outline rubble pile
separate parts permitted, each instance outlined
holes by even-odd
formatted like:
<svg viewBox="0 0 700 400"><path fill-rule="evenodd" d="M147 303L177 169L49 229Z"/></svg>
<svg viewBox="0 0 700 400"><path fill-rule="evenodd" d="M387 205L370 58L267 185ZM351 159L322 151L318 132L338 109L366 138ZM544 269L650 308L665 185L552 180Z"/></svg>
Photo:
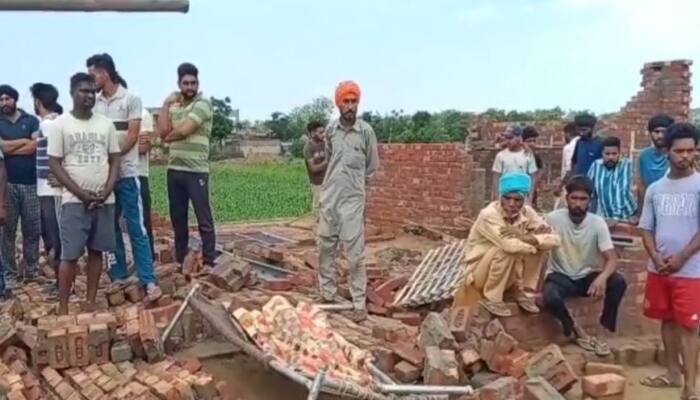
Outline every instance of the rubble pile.
<svg viewBox="0 0 700 400"><path fill-rule="evenodd" d="M342 381L349 381L365 386L371 382L371 377L367 369L367 364L371 358L369 353L348 342L344 337L333 330L324 313L312 304L301 302L294 307L283 297L275 296L260 310L249 311L243 308L236 309L233 314L250 337L265 351L275 356L289 365L294 366L310 377L315 376L326 367L328 376Z"/></svg>

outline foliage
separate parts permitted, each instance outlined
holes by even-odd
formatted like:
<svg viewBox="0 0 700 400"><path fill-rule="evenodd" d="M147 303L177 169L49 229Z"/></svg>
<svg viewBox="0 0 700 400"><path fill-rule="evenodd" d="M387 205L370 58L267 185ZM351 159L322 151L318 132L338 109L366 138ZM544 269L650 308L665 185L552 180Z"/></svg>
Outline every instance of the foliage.
<svg viewBox="0 0 700 400"><path fill-rule="evenodd" d="M395 110L388 114L382 115L378 113L366 112L360 116L372 126L380 142L428 143L435 142L455 142L464 141L468 133L468 125L471 114L450 110L432 114L426 111L418 111L412 115L404 114L403 110Z"/></svg>
<svg viewBox="0 0 700 400"><path fill-rule="evenodd" d="M328 98L324 97L320 97L315 99L310 103L294 108L289 114L285 114L278 111L271 114L271 118L263 123L265 126L272 131L274 136L283 141L291 141L307 134L307 124L312 121L319 121L323 123L327 123L333 111L333 102Z"/></svg>
<svg viewBox="0 0 700 400"><path fill-rule="evenodd" d="M233 112L230 99L228 96L222 99L217 98L212 96L210 99L213 110L212 132L211 133L213 139L220 141L222 141L231 135L234 127Z"/></svg>
<svg viewBox="0 0 700 400"><path fill-rule="evenodd" d="M242 164L236 165L212 163L210 174L210 201L215 221L219 223L241 221L296 217L302 215L310 210L311 200L307 172L302 161L248 165ZM152 166L150 170L150 180L153 209L161 215L168 216L168 206L166 180L166 168L162 166ZM195 214L190 210L189 216L192 221Z"/></svg>
<svg viewBox="0 0 700 400"><path fill-rule="evenodd" d="M304 137L303 136L298 138L294 139L289 149L289 151L294 158L302 158L304 157L303 152L303 150L305 143L309 140Z"/></svg>

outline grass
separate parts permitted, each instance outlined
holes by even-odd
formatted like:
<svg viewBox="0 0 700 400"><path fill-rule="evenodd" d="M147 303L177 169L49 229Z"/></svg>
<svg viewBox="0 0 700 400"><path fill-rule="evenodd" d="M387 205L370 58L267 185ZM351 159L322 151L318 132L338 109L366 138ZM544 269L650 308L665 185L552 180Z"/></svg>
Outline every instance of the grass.
<svg viewBox="0 0 700 400"><path fill-rule="evenodd" d="M262 220L297 217L309 212L311 205L311 195L305 165L300 161L257 164L252 165L212 163L210 171L210 201L216 223ZM166 179L166 167L161 165L152 165L150 169L150 186L154 211L163 216L168 216L168 205ZM194 220L194 212L190 210L190 220Z"/></svg>

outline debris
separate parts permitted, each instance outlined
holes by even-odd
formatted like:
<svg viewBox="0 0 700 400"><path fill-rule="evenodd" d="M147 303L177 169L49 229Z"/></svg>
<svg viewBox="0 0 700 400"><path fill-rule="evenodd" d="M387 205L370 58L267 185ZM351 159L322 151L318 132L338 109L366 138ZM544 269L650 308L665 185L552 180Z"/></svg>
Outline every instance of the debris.
<svg viewBox="0 0 700 400"><path fill-rule="evenodd" d="M394 368L394 373L398 381L404 383L409 383L417 381L420 378L421 374L420 368L416 367L416 366L405 361L400 361Z"/></svg>
<svg viewBox="0 0 700 400"><path fill-rule="evenodd" d="M490 383L483 387L479 391L479 400L508 400L515 399L518 394L518 381L512 377L502 377L493 382Z"/></svg>
<svg viewBox="0 0 700 400"><path fill-rule="evenodd" d="M425 348L426 355L423 376L424 383L430 385L456 385L459 381L459 372L454 350L442 350L436 346L429 346Z"/></svg>
<svg viewBox="0 0 700 400"><path fill-rule="evenodd" d="M538 377L534 378L530 378L525 382L524 395L525 400L566 400L563 396L542 377Z"/></svg>
<svg viewBox="0 0 700 400"><path fill-rule="evenodd" d="M624 393L626 383L626 379L619 375L611 373L606 373L604 374L585 376L582 380L582 390L584 394L596 398Z"/></svg>
<svg viewBox="0 0 700 400"><path fill-rule="evenodd" d="M441 349L450 349L455 347L455 340L446 322L439 313L431 312L426 317L422 323L419 340L420 346L424 349L431 346L435 346Z"/></svg>

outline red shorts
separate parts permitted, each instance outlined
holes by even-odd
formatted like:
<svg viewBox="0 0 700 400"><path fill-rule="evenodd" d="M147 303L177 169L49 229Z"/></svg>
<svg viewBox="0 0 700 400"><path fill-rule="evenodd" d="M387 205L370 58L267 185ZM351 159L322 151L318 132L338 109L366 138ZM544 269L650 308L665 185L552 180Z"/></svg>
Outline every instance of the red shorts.
<svg viewBox="0 0 700 400"><path fill-rule="evenodd" d="M649 272L647 278L645 294L644 313L646 317L665 321L672 320L685 327L690 328L697 328L700 324L700 279L666 276Z"/></svg>

